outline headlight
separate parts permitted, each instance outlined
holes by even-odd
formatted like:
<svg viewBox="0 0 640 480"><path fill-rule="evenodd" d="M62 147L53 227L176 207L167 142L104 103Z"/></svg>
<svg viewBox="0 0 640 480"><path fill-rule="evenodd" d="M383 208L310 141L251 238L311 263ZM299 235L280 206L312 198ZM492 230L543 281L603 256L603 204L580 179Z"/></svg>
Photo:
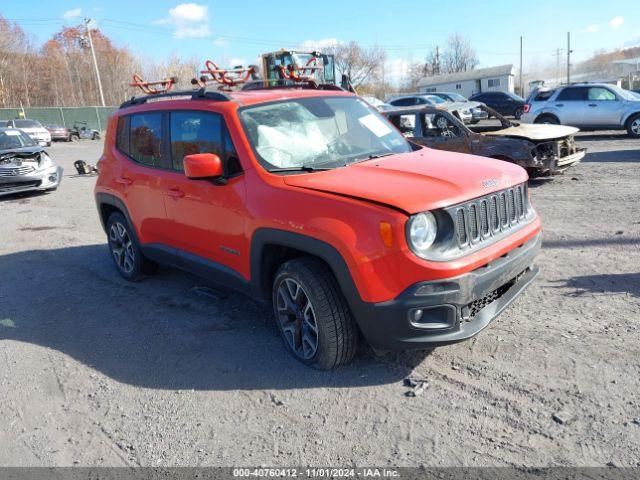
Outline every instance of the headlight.
<svg viewBox="0 0 640 480"><path fill-rule="evenodd" d="M428 250L434 242L437 234L437 223L434 215L430 212L423 212L410 217L408 222L407 233L407 240L410 247L418 256L425 257Z"/></svg>
<svg viewBox="0 0 640 480"><path fill-rule="evenodd" d="M44 152L40 154L41 159L39 165L39 169L44 169L49 168L54 166L52 159Z"/></svg>

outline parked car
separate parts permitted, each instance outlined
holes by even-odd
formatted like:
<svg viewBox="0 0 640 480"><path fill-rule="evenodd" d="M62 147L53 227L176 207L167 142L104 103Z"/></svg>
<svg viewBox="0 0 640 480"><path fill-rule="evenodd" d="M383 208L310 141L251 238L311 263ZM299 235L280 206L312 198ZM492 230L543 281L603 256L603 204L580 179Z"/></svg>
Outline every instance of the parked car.
<svg viewBox="0 0 640 480"><path fill-rule="evenodd" d="M586 83L561 86L555 89L534 90L527 99L527 103L522 120L529 123L543 123L569 125L575 126L586 130L601 130L626 129L629 135L636 138L640 138L640 99L632 93L610 84Z"/></svg>
<svg viewBox="0 0 640 480"><path fill-rule="evenodd" d="M100 139L100 133L98 130L89 128L86 121L76 121L73 126L70 130L72 136L72 140L87 139L95 140Z"/></svg>
<svg viewBox="0 0 640 480"><path fill-rule="evenodd" d="M509 120L487 107L481 107L488 116L495 117L501 121L501 126L469 127L448 112L429 106L398 108L383 113L411 141L434 149L473 154L514 163L526 169L531 177L550 175L561 172L580 162L586 153L586 149L577 147L573 136L580 130L572 127L544 125L522 125Z"/></svg>
<svg viewBox="0 0 640 480"><path fill-rule="evenodd" d="M372 96L361 96L361 98L377 109L379 111L383 111L394 108L392 105L388 104L377 98Z"/></svg>
<svg viewBox="0 0 640 480"><path fill-rule="evenodd" d="M9 121L7 120L0 120L0 127L8 127Z"/></svg>
<svg viewBox="0 0 640 480"><path fill-rule="evenodd" d="M124 104L110 116L94 194L115 269L127 280L138 280L158 263L179 267L234 288L273 306L276 322L290 353L305 364L322 369L333 369L352 360L360 334L377 351L423 348L462 341L479 333L529 285L539 271L533 261L540 247L540 221L528 197L526 171L516 165L467 155L429 150L410 143L371 106L351 93L324 86L273 88L252 87L252 91L224 92L206 90L170 92L159 102L152 97L138 97Z"/></svg>
<svg viewBox="0 0 640 480"><path fill-rule="evenodd" d="M51 146L51 136L47 129L37 120L27 119L14 119L12 120L8 120L6 126L20 129L32 138L36 142L44 146Z"/></svg>
<svg viewBox="0 0 640 480"><path fill-rule="evenodd" d="M469 98L469 100L483 103L492 109L505 116L512 116L519 120L524 111L525 100L521 97L513 93L496 91L497 92L480 92L473 95Z"/></svg>
<svg viewBox="0 0 640 480"><path fill-rule="evenodd" d="M42 147L24 132L18 129L9 127L1 127L0 132L0 196L20 192L54 190L58 187L61 181L63 172L62 168L56 165Z"/></svg>
<svg viewBox="0 0 640 480"><path fill-rule="evenodd" d="M429 94L417 94L413 95L408 95L392 98L388 103L393 106L399 107L423 105L427 105L438 106L449 111L460 118L465 123L472 123L473 117L469 105L463 103L453 102L449 102L437 96Z"/></svg>
<svg viewBox="0 0 640 480"><path fill-rule="evenodd" d="M65 127L55 124L49 124L44 126L49 132L51 136L52 141L59 140L63 140L67 142L72 141L73 137L70 130Z"/></svg>
<svg viewBox="0 0 640 480"><path fill-rule="evenodd" d="M469 100L462 95L454 92L431 92L430 95L438 96L444 100L450 102L465 103L469 104L470 109L472 116L472 121L469 123L475 124L482 120L488 119L487 111L481 108L484 104L483 103Z"/></svg>

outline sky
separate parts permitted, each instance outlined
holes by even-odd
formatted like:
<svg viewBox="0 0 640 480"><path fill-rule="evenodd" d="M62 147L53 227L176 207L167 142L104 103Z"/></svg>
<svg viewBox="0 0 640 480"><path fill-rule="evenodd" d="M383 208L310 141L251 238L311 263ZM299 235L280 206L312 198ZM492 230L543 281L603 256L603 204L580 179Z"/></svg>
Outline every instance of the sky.
<svg viewBox="0 0 640 480"><path fill-rule="evenodd" d="M422 60L435 45L443 46L448 36L456 32L465 36L476 50L482 67L512 63L518 65L520 35L523 39L525 71L555 65L557 48L561 48L562 62L566 62L566 36L571 31L574 62L587 58L594 52L640 44L640 8L637 0L605 0L472 1L439 2L426 0L414 2L325 0L321 2L228 0L182 2L174 0L37 0L21 1L0 0L0 15L17 22L41 44L64 25L74 25L87 16L119 46L128 46L134 53L158 61L174 53L187 58L210 59L223 66L254 63L260 53L285 48L323 45L354 40L365 46L380 45L388 51L386 73L393 80L401 80L408 64Z"/></svg>

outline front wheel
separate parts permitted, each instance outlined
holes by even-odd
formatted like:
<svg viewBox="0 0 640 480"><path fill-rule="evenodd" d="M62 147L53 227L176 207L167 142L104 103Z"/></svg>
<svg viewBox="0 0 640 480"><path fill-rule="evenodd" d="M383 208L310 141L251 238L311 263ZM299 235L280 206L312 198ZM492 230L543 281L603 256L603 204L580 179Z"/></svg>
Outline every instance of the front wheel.
<svg viewBox="0 0 640 480"><path fill-rule="evenodd" d="M355 354L358 341L358 330L347 303L332 273L324 263L316 259L303 257L291 260L283 264L277 272L273 285L273 304L276 321L287 348L294 357L309 366L322 370L331 370L350 362Z"/></svg>
<svg viewBox="0 0 640 480"><path fill-rule="evenodd" d="M110 216L107 222L108 246L113 262L121 276L130 281L139 281L145 274L152 273L156 265L145 257L143 255L137 243L131 227L125 217L120 212L114 212Z"/></svg>
<svg viewBox="0 0 640 480"><path fill-rule="evenodd" d="M627 123L627 131L629 135L634 138L640 138L640 114L637 114L631 117Z"/></svg>

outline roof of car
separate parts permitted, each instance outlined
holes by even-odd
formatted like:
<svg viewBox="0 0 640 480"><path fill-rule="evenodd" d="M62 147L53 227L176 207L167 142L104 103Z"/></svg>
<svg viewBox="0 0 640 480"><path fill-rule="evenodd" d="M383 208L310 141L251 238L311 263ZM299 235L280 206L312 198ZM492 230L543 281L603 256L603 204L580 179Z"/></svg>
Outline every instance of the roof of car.
<svg viewBox="0 0 640 480"><path fill-rule="evenodd" d="M262 103L266 103L283 100L309 97L332 96L355 96L354 94L346 91L334 90L322 90L299 88L270 88L266 89L245 90L234 92L229 92L228 95L231 99L239 102L245 105L252 105Z"/></svg>
<svg viewBox="0 0 640 480"><path fill-rule="evenodd" d="M431 105L421 105L417 106L392 106L394 107L380 112L384 115L395 114L405 114L420 113L422 112L431 113L445 112L450 113L445 109Z"/></svg>
<svg viewBox="0 0 640 480"><path fill-rule="evenodd" d="M290 87L255 88L228 92L210 89L181 91L175 91L161 94L136 97L122 104L120 108L149 104L167 103L170 105L175 102L206 100L222 102L234 102L243 106L280 101L290 99L329 96L355 96L355 94L343 90L338 87L326 88L315 88L290 86Z"/></svg>

